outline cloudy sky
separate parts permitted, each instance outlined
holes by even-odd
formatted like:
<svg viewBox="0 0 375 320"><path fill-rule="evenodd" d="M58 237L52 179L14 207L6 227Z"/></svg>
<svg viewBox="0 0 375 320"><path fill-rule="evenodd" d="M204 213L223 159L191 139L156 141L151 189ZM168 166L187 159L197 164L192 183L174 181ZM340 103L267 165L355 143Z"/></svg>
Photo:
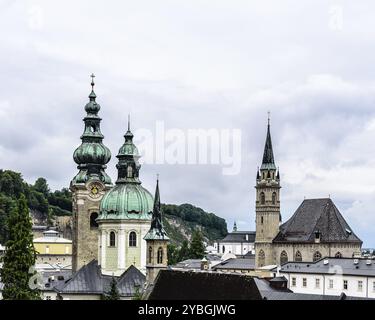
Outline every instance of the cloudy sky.
<svg viewBox="0 0 375 320"><path fill-rule="evenodd" d="M95 72L97 100L101 105L102 131L113 156L107 171L115 179L116 154L123 141L127 116L131 112L132 130L146 129L155 132L157 122L161 121L167 130L179 129L186 133L190 129L241 130L241 171L237 174L224 176L222 164L144 164L141 173L142 184L153 192L156 173L160 173L162 200L169 203L191 203L227 219L230 230L235 219L240 229L254 229L254 190L256 169L261 161L266 131L267 111L271 111L271 127L276 163L280 168L282 183L282 213L284 221L291 216L304 198L331 197L353 229L364 241L364 247L375 247L375 145L375 38L374 1L252 1L248 0L146 1L52 1L0 0L0 167L22 172L25 179L30 183L40 176L46 177L52 189L66 187L77 171L72 156L83 130L84 107L89 93L90 73Z"/></svg>

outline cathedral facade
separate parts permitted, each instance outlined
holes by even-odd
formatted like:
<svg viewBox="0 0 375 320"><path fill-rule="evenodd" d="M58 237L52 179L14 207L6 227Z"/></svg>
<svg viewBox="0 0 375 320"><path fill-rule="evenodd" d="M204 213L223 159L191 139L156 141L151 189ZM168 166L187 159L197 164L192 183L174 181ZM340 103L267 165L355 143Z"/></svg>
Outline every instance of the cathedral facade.
<svg viewBox="0 0 375 320"><path fill-rule="evenodd" d="M290 261L316 261L324 257L352 257L361 252L362 241L355 234L345 220L331 199L327 198L321 199L305 199L289 220L282 224L280 209L280 191L281 187L280 178L280 173L275 164L270 131L270 124L268 119L267 133L262 164L256 175L256 201L255 205L256 213L255 263L257 268L269 265L280 265Z"/></svg>

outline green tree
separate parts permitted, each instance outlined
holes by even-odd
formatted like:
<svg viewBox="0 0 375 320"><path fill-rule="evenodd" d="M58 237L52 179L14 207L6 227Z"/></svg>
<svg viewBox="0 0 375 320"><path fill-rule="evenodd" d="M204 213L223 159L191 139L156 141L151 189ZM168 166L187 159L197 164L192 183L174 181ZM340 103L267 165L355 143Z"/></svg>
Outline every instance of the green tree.
<svg viewBox="0 0 375 320"><path fill-rule="evenodd" d="M34 185L34 189L39 192L43 194L46 198L49 196L50 191L49 187L45 178L40 177L40 178L37 179Z"/></svg>
<svg viewBox="0 0 375 320"><path fill-rule="evenodd" d="M110 285L110 290L105 296L105 300L120 300L120 295L117 287L117 283L114 277L113 276Z"/></svg>
<svg viewBox="0 0 375 320"><path fill-rule="evenodd" d="M190 246L190 251L189 249L190 254L190 258L195 259L201 259L204 257L205 251L205 247L203 241L203 237L202 233L198 230L195 230L192 235L192 238Z"/></svg>
<svg viewBox="0 0 375 320"><path fill-rule="evenodd" d="M40 299L40 293L33 279L36 279L36 271L30 271L34 268L36 257L36 252L33 243L32 224L29 213L25 196L23 194L12 208L7 220L8 232L8 239L6 243L6 250L5 255L0 259L3 263L3 267L0 271L1 278L4 285L3 292L3 298L10 300L33 300Z"/></svg>
<svg viewBox="0 0 375 320"><path fill-rule="evenodd" d="M168 263L169 265L173 265L179 262L179 255L180 251L179 250L176 246L177 245L172 244L168 244L167 249L168 259Z"/></svg>
<svg viewBox="0 0 375 320"><path fill-rule="evenodd" d="M185 239L182 244L181 248L180 248L177 257L178 255L178 262L188 259L190 256L190 250L188 242Z"/></svg>
<svg viewBox="0 0 375 320"><path fill-rule="evenodd" d="M140 285L135 285L134 288L135 290L134 295L132 299L133 300L142 300L143 298L142 290L141 289Z"/></svg>
<svg viewBox="0 0 375 320"><path fill-rule="evenodd" d="M12 199L0 193L0 244L5 244L8 238L8 231L7 220L8 214L11 210L12 206L14 206L14 203Z"/></svg>

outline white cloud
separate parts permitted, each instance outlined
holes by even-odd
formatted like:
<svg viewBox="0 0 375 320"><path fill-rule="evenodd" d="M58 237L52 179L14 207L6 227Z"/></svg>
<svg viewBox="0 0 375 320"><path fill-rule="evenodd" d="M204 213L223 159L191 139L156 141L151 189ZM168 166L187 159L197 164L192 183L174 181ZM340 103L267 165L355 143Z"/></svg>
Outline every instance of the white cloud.
<svg viewBox="0 0 375 320"><path fill-rule="evenodd" d="M54 188L66 187L76 171L72 155L83 129L82 119L89 89L89 73L96 72L96 87L105 142L113 153L107 172L115 179L116 153L123 141L127 115L131 111L133 128L153 129L157 120L164 120L167 128L193 129L200 128L238 128L242 130L242 169L239 176L222 176L220 166L186 166L144 165L140 174L145 186L153 190L156 171L161 174L163 200L172 203L191 202L228 219L229 230L234 220L247 222L243 229L254 229L254 188L256 167L260 164L264 144L267 110L271 111L272 133L276 160L282 172L282 207L284 220L292 214L304 197L321 197L331 195L358 235L362 237L367 245L375 246L372 209L374 197L374 133L375 73L369 66L373 65L375 41L372 35L375 25L372 14L375 5L372 1L354 2L340 1L336 4L342 7L342 30L330 29L332 5L322 0L311 2L291 1L196 1L114 1L110 4L102 1L67 1L60 3L43 0L0 1L0 64L2 68L0 75L0 167L21 171L30 182L39 176L45 176Z"/></svg>

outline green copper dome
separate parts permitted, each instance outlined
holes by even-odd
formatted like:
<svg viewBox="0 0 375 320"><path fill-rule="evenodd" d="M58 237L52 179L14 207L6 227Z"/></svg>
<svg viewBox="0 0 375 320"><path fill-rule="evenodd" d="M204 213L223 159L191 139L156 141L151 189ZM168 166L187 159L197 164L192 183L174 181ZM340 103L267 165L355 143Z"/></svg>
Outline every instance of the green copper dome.
<svg viewBox="0 0 375 320"><path fill-rule="evenodd" d="M124 136L125 140L124 144L121 147L117 156L118 160L116 167L118 171L118 176L115 187L108 192L102 199L100 207L100 214L97 220L112 219L135 219L150 220L152 215L153 207L153 198L149 191L142 187L139 178L139 171L141 166L138 161L140 157L137 147L133 144L133 135L130 130L130 124L128 124L128 130Z"/></svg>
<svg viewBox="0 0 375 320"><path fill-rule="evenodd" d="M144 188L139 184L128 183L126 184L118 184L103 197L100 207L100 215L98 220L105 219L137 219L150 220L152 215L153 205L153 198L149 191Z"/></svg>
<svg viewBox="0 0 375 320"><path fill-rule="evenodd" d="M73 157L74 161L78 164L94 164L103 165L109 162L111 158L111 154L109 149L101 143L93 142L83 142L74 152Z"/></svg>

